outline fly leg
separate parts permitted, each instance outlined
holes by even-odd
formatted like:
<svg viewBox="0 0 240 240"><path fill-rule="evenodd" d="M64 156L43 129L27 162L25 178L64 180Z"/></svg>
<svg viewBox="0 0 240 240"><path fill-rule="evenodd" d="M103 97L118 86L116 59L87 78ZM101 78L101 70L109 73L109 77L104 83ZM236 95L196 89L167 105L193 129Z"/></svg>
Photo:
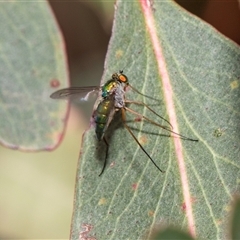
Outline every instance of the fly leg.
<svg viewBox="0 0 240 240"><path fill-rule="evenodd" d="M128 111L138 116L139 116L149 122L152 123L152 124L164 129L179 136L183 139L192 141L196 141L196 142L199 140L189 138L173 131L168 128L165 126L161 125L150 119L141 114L140 114L133 110L125 106L124 108Z"/></svg>
<svg viewBox="0 0 240 240"><path fill-rule="evenodd" d="M134 87L132 85L128 84L128 85L132 90L141 95L153 100L160 102L160 100L158 99L156 99L150 96L144 94L139 91Z"/></svg>
<svg viewBox="0 0 240 240"><path fill-rule="evenodd" d="M164 173L164 171L160 169L151 157L143 147L138 140L129 127L126 123L126 112L124 111L127 111L123 108L121 108L122 118L123 123L125 127L137 143L142 150L148 157L155 166L159 171Z"/></svg>
<svg viewBox="0 0 240 240"><path fill-rule="evenodd" d="M105 169L107 161L108 155L109 145L105 137L103 137L103 139L106 145L106 151L104 163L101 173L98 175L101 176L102 175Z"/></svg>
<svg viewBox="0 0 240 240"><path fill-rule="evenodd" d="M145 107L157 116L162 119L166 122L172 127L170 128L173 128L170 122L158 114L146 104L142 102L134 101L125 100L125 103L131 103L129 104L133 103L133 104L145 106Z"/></svg>

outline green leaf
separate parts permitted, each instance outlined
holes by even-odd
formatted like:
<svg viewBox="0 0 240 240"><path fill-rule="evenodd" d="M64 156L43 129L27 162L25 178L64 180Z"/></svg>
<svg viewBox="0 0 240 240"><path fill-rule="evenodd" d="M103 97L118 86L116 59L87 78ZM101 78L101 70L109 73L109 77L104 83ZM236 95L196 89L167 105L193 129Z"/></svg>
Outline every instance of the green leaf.
<svg viewBox="0 0 240 240"><path fill-rule="evenodd" d="M1 86L0 93L0 113L1 117L0 126L0 142L7 147L25 150L35 150L50 149L56 146L61 138L67 111L66 103L58 101L53 101L48 97L52 92L67 85L67 77L62 37L51 12L48 3L44 1L24 2L11 1L1 4L0 17L0 27L1 31L0 38L0 82Z"/></svg>
<svg viewBox="0 0 240 240"><path fill-rule="evenodd" d="M160 231L155 234L154 233L151 237L152 240L171 240L175 239L180 240L193 240L193 238L186 233L183 232L179 230L172 228L168 227L170 228L165 229Z"/></svg>
<svg viewBox="0 0 240 240"><path fill-rule="evenodd" d="M229 239L240 239L240 228L239 230L240 222L240 199L238 199L240 198L236 199L234 204L233 211L233 217L231 227L231 238Z"/></svg>
<svg viewBox="0 0 240 240"><path fill-rule="evenodd" d="M138 122L135 115L128 114L128 123L145 149L165 173L159 172L144 153L121 123L121 117L117 114L105 135L110 144L107 168L102 176L98 176L102 169L106 148L104 143L97 144L93 126L85 133L78 168L71 239L92 237L98 239L146 239L150 237L156 225L173 225L188 232L194 237L202 239L224 239L226 235L225 217L228 213L226 207L234 192L239 191L239 125L240 117L239 106L240 48L220 34L210 26L190 14L171 1L117 1L114 26L106 60L102 83L111 78L111 74L122 69L132 85L144 94L160 100L160 102L144 97L129 90L125 95L128 100L143 101L172 123L174 131L200 141L194 142L181 139L177 136L168 138L169 132L143 121ZM131 108L164 125L168 125L145 108L131 104Z"/></svg>

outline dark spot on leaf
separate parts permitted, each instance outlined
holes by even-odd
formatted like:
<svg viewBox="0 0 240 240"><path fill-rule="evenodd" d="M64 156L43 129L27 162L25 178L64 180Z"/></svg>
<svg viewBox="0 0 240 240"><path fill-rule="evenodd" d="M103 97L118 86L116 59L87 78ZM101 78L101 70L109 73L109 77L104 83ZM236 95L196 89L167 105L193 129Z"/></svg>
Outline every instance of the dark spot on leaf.
<svg viewBox="0 0 240 240"><path fill-rule="evenodd" d="M133 183L135 184L132 184L132 189L135 190L138 188L138 184L137 183Z"/></svg>
<svg viewBox="0 0 240 240"><path fill-rule="evenodd" d="M155 213L153 210L149 210L148 213L148 215L149 217L153 217Z"/></svg>
<svg viewBox="0 0 240 240"><path fill-rule="evenodd" d="M186 202L182 203L181 208L183 211L186 211L186 203L184 203Z"/></svg>
<svg viewBox="0 0 240 240"><path fill-rule="evenodd" d="M186 204L184 201L181 206L181 209L184 211L186 211L186 207L187 209ZM191 199L191 203L192 203L196 202L196 198L192 197Z"/></svg>
<svg viewBox="0 0 240 240"><path fill-rule="evenodd" d="M233 81L230 83L231 87L231 89L235 89L239 87L239 85L238 80L234 80L236 81Z"/></svg>
<svg viewBox="0 0 240 240"><path fill-rule="evenodd" d="M133 120L136 122L141 122L142 120L142 118L141 117L137 117Z"/></svg>
<svg viewBox="0 0 240 240"><path fill-rule="evenodd" d="M107 199L105 198L101 198L98 203L98 205L105 205L107 203Z"/></svg>
<svg viewBox="0 0 240 240"><path fill-rule="evenodd" d="M59 80L55 79L53 79L50 81L50 85L52 88L56 88L60 86L60 84Z"/></svg>

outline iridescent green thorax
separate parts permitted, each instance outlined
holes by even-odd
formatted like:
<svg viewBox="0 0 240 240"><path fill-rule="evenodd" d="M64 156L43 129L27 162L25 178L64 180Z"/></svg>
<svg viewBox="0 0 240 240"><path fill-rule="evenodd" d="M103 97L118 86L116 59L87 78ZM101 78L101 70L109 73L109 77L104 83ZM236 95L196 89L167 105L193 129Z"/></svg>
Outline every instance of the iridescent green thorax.
<svg viewBox="0 0 240 240"><path fill-rule="evenodd" d="M105 98L109 96L109 94L110 94L116 89L117 83L116 81L111 79L112 80L107 81L102 87L102 97Z"/></svg>
<svg viewBox="0 0 240 240"><path fill-rule="evenodd" d="M117 89L119 84L123 84L128 85L128 79L126 75L125 76L121 70L118 75L118 73L114 73L112 76L112 79L106 82L102 87L102 97L105 98L106 98L112 94Z"/></svg>

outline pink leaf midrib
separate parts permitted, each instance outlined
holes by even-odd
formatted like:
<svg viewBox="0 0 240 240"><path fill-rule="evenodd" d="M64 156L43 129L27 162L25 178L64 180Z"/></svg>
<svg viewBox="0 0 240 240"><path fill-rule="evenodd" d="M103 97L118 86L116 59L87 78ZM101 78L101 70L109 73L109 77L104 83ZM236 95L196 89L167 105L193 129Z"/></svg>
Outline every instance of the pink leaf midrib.
<svg viewBox="0 0 240 240"><path fill-rule="evenodd" d="M149 34L154 52L157 62L158 67L158 71L162 81L163 89L166 105L166 109L168 113L170 121L173 127L175 132L179 132L178 129L176 113L174 105L173 96L173 91L170 80L168 72L162 50L161 44L158 38L157 31L154 19L150 1L148 0L140 0L140 3L145 21L147 30ZM191 196L188 181L187 175L187 171L185 165L183 154L183 150L180 138L173 138L176 155L177 160L179 168L181 181L183 189L183 196L186 208L186 214L188 222L188 226L190 234L194 237L196 236L195 222L194 220L192 206Z"/></svg>

